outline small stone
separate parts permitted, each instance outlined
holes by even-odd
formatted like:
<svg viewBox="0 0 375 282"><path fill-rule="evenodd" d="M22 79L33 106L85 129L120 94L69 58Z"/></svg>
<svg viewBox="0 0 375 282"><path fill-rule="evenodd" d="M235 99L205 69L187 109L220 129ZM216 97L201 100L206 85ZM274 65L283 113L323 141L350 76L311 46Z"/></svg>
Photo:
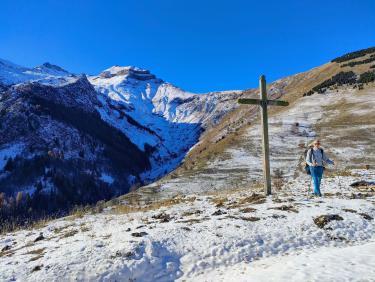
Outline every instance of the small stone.
<svg viewBox="0 0 375 282"><path fill-rule="evenodd" d="M33 241L36 242L37 242L45 239L45 236L44 238L43 233L40 233L38 237Z"/></svg>
<svg viewBox="0 0 375 282"><path fill-rule="evenodd" d="M365 213L359 213L359 215L361 215L364 219L369 220L374 220L372 219L374 218L369 215Z"/></svg>
<svg viewBox="0 0 375 282"><path fill-rule="evenodd" d="M211 215L216 216L226 214L228 213L224 211L223 211L219 209L219 210L216 211Z"/></svg>
<svg viewBox="0 0 375 282"><path fill-rule="evenodd" d="M11 246L7 245L5 246L1 249L1 252L3 252L7 251L11 249Z"/></svg>
<svg viewBox="0 0 375 282"><path fill-rule="evenodd" d="M130 234L134 237L142 237L146 235L148 235L148 233L144 232L135 232Z"/></svg>
<svg viewBox="0 0 375 282"><path fill-rule="evenodd" d="M43 266L44 265L39 265L35 266L32 270L32 272L39 271L40 271Z"/></svg>
<svg viewBox="0 0 375 282"><path fill-rule="evenodd" d="M164 213L161 213L157 215L152 216L153 219L159 219L161 223L169 222L172 218L170 215L163 212Z"/></svg>

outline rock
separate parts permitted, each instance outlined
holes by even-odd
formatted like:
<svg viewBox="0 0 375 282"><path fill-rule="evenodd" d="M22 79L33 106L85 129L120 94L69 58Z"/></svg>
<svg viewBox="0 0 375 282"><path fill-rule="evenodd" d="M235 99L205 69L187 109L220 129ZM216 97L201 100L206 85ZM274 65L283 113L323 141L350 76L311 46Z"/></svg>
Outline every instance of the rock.
<svg viewBox="0 0 375 282"><path fill-rule="evenodd" d="M152 216L152 218L157 219L159 219L161 223L169 222L172 218L170 215L163 212L164 213L161 213L157 215Z"/></svg>
<svg viewBox="0 0 375 282"><path fill-rule="evenodd" d="M365 219L368 220L374 220L372 219L374 218L369 215L365 213L357 213L360 215Z"/></svg>
<svg viewBox="0 0 375 282"><path fill-rule="evenodd" d="M226 214L228 213L224 211L223 211L219 209L219 210L216 211L211 215L216 216Z"/></svg>
<svg viewBox="0 0 375 282"><path fill-rule="evenodd" d="M353 213L357 213L357 211L349 208L344 208L343 211Z"/></svg>
<svg viewBox="0 0 375 282"><path fill-rule="evenodd" d="M124 255L125 256L123 257L130 258L135 255L134 252L129 251L125 253Z"/></svg>
<svg viewBox="0 0 375 282"><path fill-rule="evenodd" d="M242 220L254 222L254 221L258 221L261 219L258 217L240 217Z"/></svg>
<svg viewBox="0 0 375 282"><path fill-rule="evenodd" d="M375 186L375 182L373 181L369 181L360 180L360 181L353 182L353 183L349 185L352 187L367 186Z"/></svg>
<svg viewBox="0 0 375 282"><path fill-rule="evenodd" d="M335 214L328 214L326 215L322 215L318 217L314 218L314 222L319 228L323 228L330 222L336 220L340 221L344 219L339 215Z"/></svg>
<svg viewBox="0 0 375 282"><path fill-rule="evenodd" d="M1 252L3 252L7 251L11 249L11 246L7 245L5 246L1 249Z"/></svg>
<svg viewBox="0 0 375 282"><path fill-rule="evenodd" d="M44 265L38 265L34 267L31 272L40 271L43 266Z"/></svg>
<svg viewBox="0 0 375 282"><path fill-rule="evenodd" d="M186 231L190 231L192 230L188 227L184 226L185 227L180 227L184 230Z"/></svg>
<svg viewBox="0 0 375 282"><path fill-rule="evenodd" d="M130 234L134 237L142 237L146 235L148 235L148 233L144 232L135 232Z"/></svg>
<svg viewBox="0 0 375 282"><path fill-rule="evenodd" d="M40 233L38 237L33 241L36 242L37 242L45 239L45 236L44 238L43 233Z"/></svg>
<svg viewBox="0 0 375 282"><path fill-rule="evenodd" d="M286 216L285 215L281 215L273 214L271 217L275 219L286 218Z"/></svg>

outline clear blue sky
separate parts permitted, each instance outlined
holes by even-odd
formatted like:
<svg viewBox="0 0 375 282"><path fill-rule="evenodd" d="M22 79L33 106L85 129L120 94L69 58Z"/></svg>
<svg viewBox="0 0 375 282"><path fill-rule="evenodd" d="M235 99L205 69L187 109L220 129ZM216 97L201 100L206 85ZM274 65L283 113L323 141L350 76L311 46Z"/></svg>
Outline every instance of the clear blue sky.
<svg viewBox="0 0 375 282"><path fill-rule="evenodd" d="M71 0L41 1L0 0L0 57L25 66L34 66L47 61L59 65L72 72L95 74L112 65L133 65L149 69L159 77L189 91L200 92L234 89L243 89L257 86L259 74L265 73L269 81L320 65L346 52L375 45L375 0L329 1L277 0L267 1L174 0L90 1Z"/></svg>

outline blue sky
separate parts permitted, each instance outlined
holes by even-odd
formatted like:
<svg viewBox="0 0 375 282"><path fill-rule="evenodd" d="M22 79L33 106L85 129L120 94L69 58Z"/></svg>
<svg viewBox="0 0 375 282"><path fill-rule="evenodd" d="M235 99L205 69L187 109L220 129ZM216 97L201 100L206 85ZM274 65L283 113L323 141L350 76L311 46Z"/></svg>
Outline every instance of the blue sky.
<svg viewBox="0 0 375 282"><path fill-rule="evenodd" d="M344 1L322 1L318 0L310 1L270 1L170 0L76 1L34 1L0 0L0 57L25 66L34 66L47 61L59 65L72 72L95 74L112 65L133 65L149 69L158 76L186 90L197 92L204 92L217 90L244 89L257 86L259 74L264 73L270 81L320 65L343 53L375 45L375 0Z"/></svg>

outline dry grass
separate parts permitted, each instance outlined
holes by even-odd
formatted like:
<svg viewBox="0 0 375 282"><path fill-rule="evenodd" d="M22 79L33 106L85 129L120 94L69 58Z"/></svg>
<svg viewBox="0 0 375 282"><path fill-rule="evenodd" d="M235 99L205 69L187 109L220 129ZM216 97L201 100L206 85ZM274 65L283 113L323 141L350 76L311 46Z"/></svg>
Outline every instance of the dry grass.
<svg viewBox="0 0 375 282"><path fill-rule="evenodd" d="M37 249L29 251L26 253L24 254L31 255L39 255L43 253L44 253L45 248L41 248Z"/></svg>
<svg viewBox="0 0 375 282"><path fill-rule="evenodd" d="M142 205L138 204L137 205L125 204L121 204L114 206L111 210L112 213L117 214L124 214L140 212L144 212L152 210L157 210L161 208L167 208L175 205L193 203L196 199L196 197L179 197L175 198L165 199L154 202L147 204Z"/></svg>
<svg viewBox="0 0 375 282"><path fill-rule="evenodd" d="M256 209L255 208L247 207L248 208L241 209L240 212L245 213L251 213L256 211Z"/></svg>
<svg viewBox="0 0 375 282"><path fill-rule="evenodd" d="M60 239L71 237L72 237L78 233L78 230L72 229L74 230L70 230L64 233L60 236Z"/></svg>
<svg viewBox="0 0 375 282"><path fill-rule="evenodd" d="M54 228L53 232L57 234L60 233L62 232L60 231L64 231L63 230L68 228L74 226L74 223L71 223L64 226L60 227L58 227Z"/></svg>
<svg viewBox="0 0 375 282"><path fill-rule="evenodd" d="M200 223L209 219L210 218L203 217L205 218L194 218L185 220L181 220L175 222L177 223L186 223L190 225L198 223Z"/></svg>
<svg viewBox="0 0 375 282"><path fill-rule="evenodd" d="M92 229L86 226L81 226L80 230L82 233L87 232L91 230Z"/></svg>
<svg viewBox="0 0 375 282"><path fill-rule="evenodd" d="M15 232L21 230L27 230L40 229L46 227L51 221L55 219L56 218L50 217L45 217L45 218L37 220L38 221L31 222L26 225L20 225L16 223L12 222L7 222L4 224L2 223L0 230L0 235L3 235L11 232Z"/></svg>
<svg viewBox="0 0 375 282"><path fill-rule="evenodd" d="M228 200L226 197L217 197L213 198L209 198L210 202L216 206L214 207L223 207Z"/></svg>
<svg viewBox="0 0 375 282"><path fill-rule="evenodd" d="M42 248L34 250L33 250L26 253L28 255L37 255L33 257L29 260L30 262L38 260L44 256L45 252L44 253L45 249L46 248Z"/></svg>

